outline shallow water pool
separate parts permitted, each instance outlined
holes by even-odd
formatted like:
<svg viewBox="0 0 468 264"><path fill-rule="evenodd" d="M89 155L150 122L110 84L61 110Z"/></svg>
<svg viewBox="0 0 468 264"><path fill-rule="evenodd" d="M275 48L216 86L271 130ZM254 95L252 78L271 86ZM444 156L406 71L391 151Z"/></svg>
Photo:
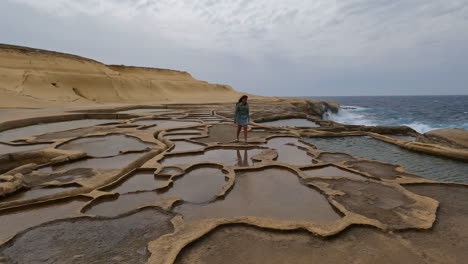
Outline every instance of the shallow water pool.
<svg viewBox="0 0 468 264"><path fill-rule="evenodd" d="M120 122L123 120L115 119L83 119L81 120L76 120L56 122L48 123L44 123L23 127L8 130L0 132L0 141L11 141L17 139L29 137L42 134L54 132L74 129L82 127L93 126L107 123Z"/></svg>
<svg viewBox="0 0 468 264"><path fill-rule="evenodd" d="M273 126L283 127L287 126L292 127L319 127L319 125L307 119L301 118L293 118L289 119L283 119L261 123L262 125Z"/></svg>
<svg viewBox="0 0 468 264"><path fill-rule="evenodd" d="M375 160L398 165L405 167L406 171L432 180L450 182L468 183L468 163L439 157L417 152L410 151L391 144L387 143L368 137L344 137L322 138L306 138L305 141L315 145L318 149L331 152L341 152L368 159Z"/></svg>

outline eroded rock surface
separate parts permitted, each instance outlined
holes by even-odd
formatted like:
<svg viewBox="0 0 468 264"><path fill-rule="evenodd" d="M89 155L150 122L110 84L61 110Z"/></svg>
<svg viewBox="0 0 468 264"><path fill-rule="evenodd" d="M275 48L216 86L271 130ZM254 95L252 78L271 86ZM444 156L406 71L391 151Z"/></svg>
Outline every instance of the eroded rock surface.
<svg viewBox="0 0 468 264"><path fill-rule="evenodd" d="M248 264L261 263L281 264L286 263L308 264L313 263L398 263L427 263L422 257L400 242L393 236L371 228L359 227L353 227L339 235L330 239L321 238L302 231L289 232L260 229L247 226L225 226L217 229L184 249L178 257L175 263L180 264L225 263L233 264L244 263Z"/></svg>
<svg viewBox="0 0 468 264"><path fill-rule="evenodd" d="M280 100L270 105L253 102L251 106L253 121L267 121L294 118L306 125L277 127L282 121L260 124L252 123L248 142L234 142L236 126L232 124L232 105L220 104L198 106L175 104L163 111L155 106L112 109L100 109L98 114L88 109L85 121L67 121L68 116L50 117L50 129L42 125L27 127L30 121L18 120L18 127L6 131L4 135L9 142L0 144L0 233L0 263L288 263L344 263L405 262L420 263L437 262L458 263L466 257L467 223L466 203L467 185L436 184L429 180L406 172L404 166L356 157L345 151L328 149L300 136L336 137L347 144L350 135L355 140L394 141L399 144L415 144L398 136L416 136L405 128L370 128L359 126L346 126L318 119L323 109L310 102ZM10 122L7 127L16 127Z"/></svg>
<svg viewBox="0 0 468 264"><path fill-rule="evenodd" d="M18 236L12 241L0 247L0 256L5 261L11 263L136 263L145 263L149 255L146 246L148 242L172 231L170 221L171 215L154 209L147 209L114 219L103 219L81 218L57 221L34 228L29 231Z"/></svg>
<svg viewBox="0 0 468 264"><path fill-rule="evenodd" d="M468 147L468 131L465 129L456 128L458 129L438 129L427 132L417 138L417 142L433 143L442 145L454 148L467 149Z"/></svg>

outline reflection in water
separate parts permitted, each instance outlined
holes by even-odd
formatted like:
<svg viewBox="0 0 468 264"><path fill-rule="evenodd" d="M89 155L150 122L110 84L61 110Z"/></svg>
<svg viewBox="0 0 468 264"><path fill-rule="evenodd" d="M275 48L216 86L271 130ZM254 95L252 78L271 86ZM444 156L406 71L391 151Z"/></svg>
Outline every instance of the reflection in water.
<svg viewBox="0 0 468 264"><path fill-rule="evenodd" d="M205 151L202 153L192 153L173 155L168 156L163 159L160 163L166 167L175 165L186 164L192 164L209 162L212 163L221 163L230 166L237 166L239 162L237 161L239 160L238 155L234 152L237 152L237 149L227 148L229 149L213 149ZM263 149L257 148L259 149L248 149L243 152L248 152L248 155L252 157L261 153ZM252 166L252 160L247 158L243 159L245 166ZM242 158L239 159L242 160Z"/></svg>
<svg viewBox="0 0 468 264"><path fill-rule="evenodd" d="M247 150L244 150L243 158L241 155L241 151L239 150L237 150L237 166L242 167L248 167L249 165L248 158L248 154Z"/></svg>

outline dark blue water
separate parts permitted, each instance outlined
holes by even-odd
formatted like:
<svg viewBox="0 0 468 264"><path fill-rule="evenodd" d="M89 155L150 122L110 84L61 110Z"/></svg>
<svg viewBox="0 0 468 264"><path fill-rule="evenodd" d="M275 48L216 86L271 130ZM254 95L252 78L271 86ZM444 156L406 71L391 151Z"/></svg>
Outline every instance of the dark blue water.
<svg viewBox="0 0 468 264"><path fill-rule="evenodd" d="M421 133L440 128L463 128L468 129L468 95L460 95L458 96L346 96L324 97L309 97L314 99L331 100L337 101L340 104L341 108L338 114L330 114L329 119L345 124L364 125L381 125L385 126L404 125L409 126Z"/></svg>

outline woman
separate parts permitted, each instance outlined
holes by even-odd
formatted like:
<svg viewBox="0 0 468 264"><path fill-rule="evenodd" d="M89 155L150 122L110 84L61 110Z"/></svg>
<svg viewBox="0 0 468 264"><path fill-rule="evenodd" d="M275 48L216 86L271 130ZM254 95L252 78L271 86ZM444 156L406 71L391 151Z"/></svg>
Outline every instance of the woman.
<svg viewBox="0 0 468 264"><path fill-rule="evenodd" d="M245 142L247 142L247 136L248 130L247 132L249 120L249 106L247 102L248 98L248 96L247 95L243 95L239 100L237 104L236 105L234 121L237 125L237 137L236 142L238 142L241 129L242 129L243 127L244 131Z"/></svg>

